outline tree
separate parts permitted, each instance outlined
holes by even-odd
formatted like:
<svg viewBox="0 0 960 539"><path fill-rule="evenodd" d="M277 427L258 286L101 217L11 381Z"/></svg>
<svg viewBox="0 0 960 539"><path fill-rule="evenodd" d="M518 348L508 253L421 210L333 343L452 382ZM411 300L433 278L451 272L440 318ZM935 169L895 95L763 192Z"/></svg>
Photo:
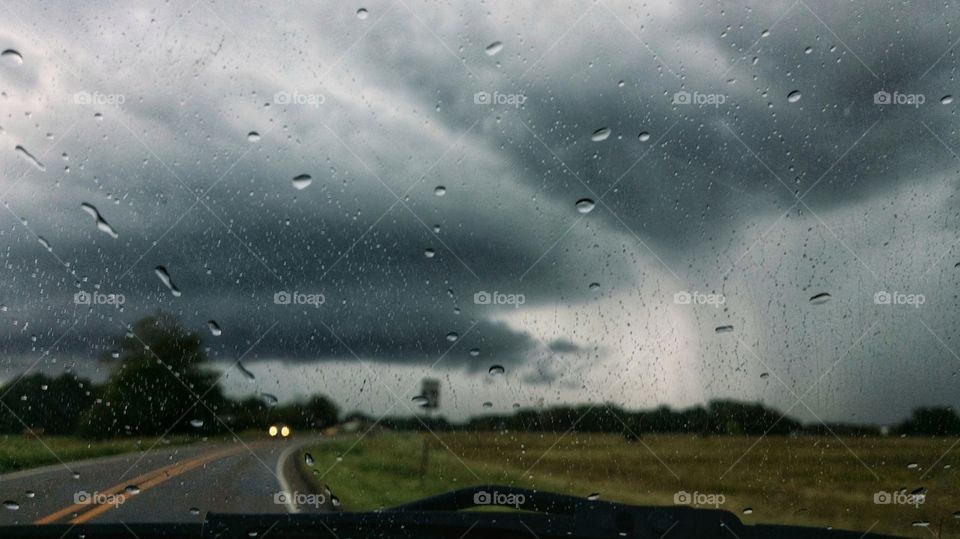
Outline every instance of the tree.
<svg viewBox="0 0 960 539"><path fill-rule="evenodd" d="M119 366L107 382L103 395L84 416L81 425L81 433L93 437L105 437L121 435L157 435L169 432L213 432L219 427L215 414L224 409L225 399L216 381L214 374L201 368L206 360L199 334L184 329L174 316L164 313L158 313L140 320L123 335L116 338L116 347L119 352Z"/></svg>
<svg viewBox="0 0 960 539"><path fill-rule="evenodd" d="M0 415L0 432L11 433L21 432L28 428L38 433L55 434L70 434L75 431L81 414L91 406L101 393L101 388L93 385L87 380L79 378L72 374L63 374L55 378L38 373L19 377L4 386L0 387L0 393L4 405Z"/></svg>

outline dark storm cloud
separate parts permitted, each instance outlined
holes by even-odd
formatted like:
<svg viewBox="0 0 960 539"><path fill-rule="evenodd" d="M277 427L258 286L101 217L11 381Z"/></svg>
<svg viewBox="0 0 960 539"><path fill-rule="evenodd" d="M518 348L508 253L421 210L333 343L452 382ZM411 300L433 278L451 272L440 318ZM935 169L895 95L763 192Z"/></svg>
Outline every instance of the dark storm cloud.
<svg viewBox="0 0 960 539"><path fill-rule="evenodd" d="M200 332L214 318L225 333L204 337L216 359L353 360L428 365L444 356L443 365L479 374L493 362L529 369L520 377L528 383L570 382L570 373L547 359L554 353L586 366L600 366L594 350L654 349L658 370L674 364L663 337L641 324L608 336L608 319L631 320L654 313L679 290L721 291L729 297L723 309L690 312L695 339L681 330L666 337L694 349L705 371L741 372L751 356L713 332L718 325L733 324L799 387L814 370L791 353L806 348L823 312L845 312L827 340L834 356L846 350L870 322L860 319L875 291L896 286L933 293L953 283L928 279L939 252L891 253L889 243L905 249L919 236L936 236L936 250L960 227L948 203L956 186L952 105L941 105L957 69L949 25L957 17L943 6L845 5L824 2L635 7L608 1L609 6L571 3L555 17L540 8L489 6L421 10L420 20L401 8L371 2L365 27L344 7L314 18L266 10L277 35L257 46L237 40L238 29L260 35L239 13L223 13L212 30L170 8L153 14L167 30L98 60L99 40L82 43L74 60L91 71L81 80L15 32L1 34L0 45L24 48L25 64L5 84L4 140L10 151L3 188L24 177L4 198L11 211L0 213L4 352L19 358L42 352L75 324L74 335L56 344L56 353L81 356L109 349L109 337L139 317L163 308ZM942 358L940 343L884 321L901 350ZM75 306L78 291L124 294L124 308ZM69 97L94 90L126 97L120 106L77 105ZM955 305L931 301L936 332L943 335L958 316ZM925 96L921 106L876 105L875 91ZM276 293L322 294L323 305L277 305ZM108 237L80 207L81 201L95 204L120 237ZM710 391L766 395L767 386L731 381ZM43 174L12 154L14 144L24 144L48 166ZM827 289L834 295L831 311L809 311L808 297ZM723 100L714 106L673 102L680 91ZM830 406L865 405L844 383ZM184 294L175 298L153 273L160 264ZM557 316L608 299L592 316ZM476 304L478 292L524 302ZM576 212L575 202L586 197L599 203L587 216ZM896 366L874 376L880 387L907 367ZM306 172L313 184L297 191L290 179ZM483 48L500 39L505 49L491 58ZM611 137L595 143L590 134L608 127ZM920 269L895 261L922 258ZM542 341L556 330L573 335ZM901 414L909 398L888 409ZM489 104L477 92L503 99Z"/></svg>

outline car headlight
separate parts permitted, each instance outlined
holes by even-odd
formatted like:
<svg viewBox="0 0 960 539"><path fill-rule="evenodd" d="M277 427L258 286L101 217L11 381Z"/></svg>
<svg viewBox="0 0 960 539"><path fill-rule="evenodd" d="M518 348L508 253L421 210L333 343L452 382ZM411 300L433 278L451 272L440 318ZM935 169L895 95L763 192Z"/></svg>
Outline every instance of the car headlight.
<svg viewBox="0 0 960 539"><path fill-rule="evenodd" d="M291 432L288 426L283 426L280 431L282 437L287 437L289 436Z"/></svg>
<svg viewBox="0 0 960 539"><path fill-rule="evenodd" d="M268 430L268 434L272 437L276 437L278 433L278 429L275 425L271 425Z"/></svg>

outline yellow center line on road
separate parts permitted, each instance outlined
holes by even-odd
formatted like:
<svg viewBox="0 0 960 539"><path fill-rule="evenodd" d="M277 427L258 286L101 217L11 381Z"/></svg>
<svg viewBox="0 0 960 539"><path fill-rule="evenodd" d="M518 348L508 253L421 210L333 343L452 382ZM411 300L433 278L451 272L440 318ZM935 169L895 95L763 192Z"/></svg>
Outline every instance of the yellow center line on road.
<svg viewBox="0 0 960 539"><path fill-rule="evenodd" d="M110 509L119 507L125 500L137 495L125 492L128 486L134 486L141 493L148 489L174 477L208 463L231 455L243 450L243 446L238 446L203 454L188 460L168 465L141 475L129 481L96 492L99 498L108 497L113 503L106 504L86 503L76 503L37 520L33 524L47 524L56 522L69 515L76 513L82 513L69 522L75 524L84 523Z"/></svg>

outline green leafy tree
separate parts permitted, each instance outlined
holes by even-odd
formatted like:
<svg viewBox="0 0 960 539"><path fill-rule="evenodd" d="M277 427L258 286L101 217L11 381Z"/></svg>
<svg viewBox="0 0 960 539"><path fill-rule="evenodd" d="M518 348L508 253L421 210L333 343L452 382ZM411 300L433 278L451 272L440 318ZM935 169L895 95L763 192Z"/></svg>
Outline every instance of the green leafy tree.
<svg viewBox="0 0 960 539"><path fill-rule="evenodd" d="M72 374L63 374L55 378L39 373L17 377L9 383L0 387L0 393L3 404L0 411L0 431L7 433L15 433L30 429L36 433L55 434L72 434L76 429L80 415L91 406L101 393L101 388L93 385L87 380L79 378Z"/></svg>
<svg viewBox="0 0 960 539"><path fill-rule="evenodd" d="M116 339L116 348L119 352L119 365L108 381L102 396L85 415L81 423L81 434L98 438L125 435L157 435L169 432L211 432L219 429L216 413L225 408L226 401L216 382L216 374L203 368L206 358L199 335L182 327L175 317L162 312L140 320L128 331Z"/></svg>

